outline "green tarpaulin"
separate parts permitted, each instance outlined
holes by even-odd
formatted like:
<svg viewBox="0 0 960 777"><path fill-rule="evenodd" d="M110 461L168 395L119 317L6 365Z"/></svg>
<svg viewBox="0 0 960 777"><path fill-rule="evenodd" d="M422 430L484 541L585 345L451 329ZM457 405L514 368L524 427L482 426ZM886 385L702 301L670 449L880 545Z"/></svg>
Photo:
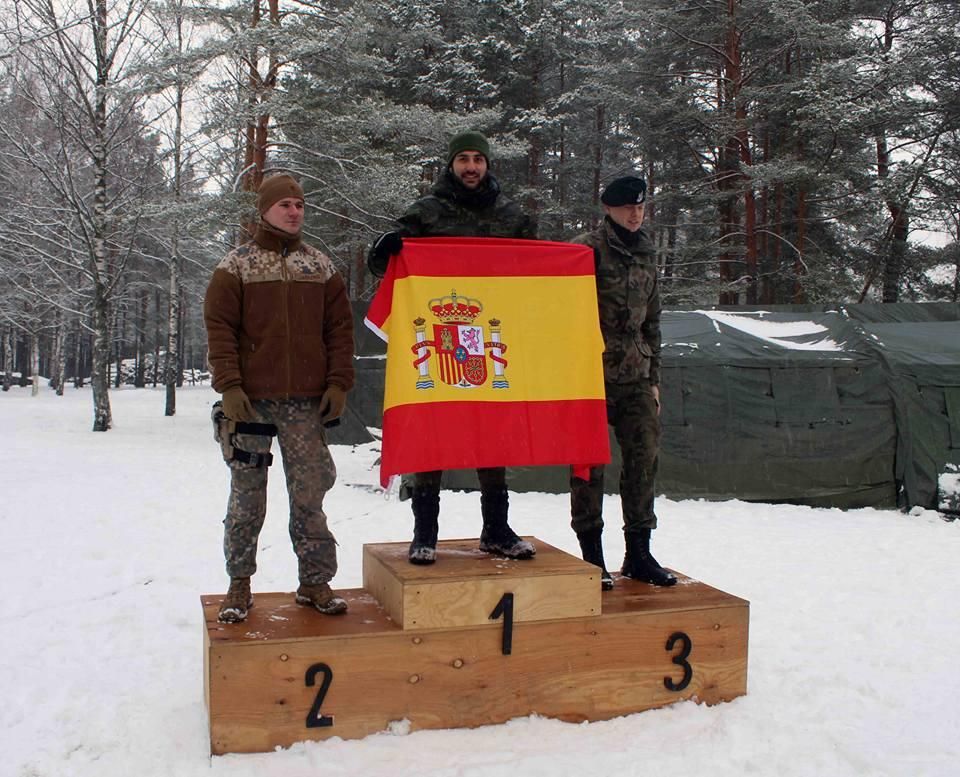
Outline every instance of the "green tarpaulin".
<svg viewBox="0 0 960 777"><path fill-rule="evenodd" d="M733 308L663 313L662 446L658 491L674 498L738 499L845 507L936 506L937 480L947 462L960 463L960 306L949 304L899 304L891 305L851 305L832 310L809 307ZM330 438L334 443L370 440L365 427L380 427L384 364L381 345L361 329L362 309L358 309L358 388L350 397L351 420ZM514 468L508 473L511 490L567 491L568 474L564 468ZM447 472L445 487L476 488L472 471ZM614 445L615 460L607 471L607 491L617 490L618 458Z"/></svg>

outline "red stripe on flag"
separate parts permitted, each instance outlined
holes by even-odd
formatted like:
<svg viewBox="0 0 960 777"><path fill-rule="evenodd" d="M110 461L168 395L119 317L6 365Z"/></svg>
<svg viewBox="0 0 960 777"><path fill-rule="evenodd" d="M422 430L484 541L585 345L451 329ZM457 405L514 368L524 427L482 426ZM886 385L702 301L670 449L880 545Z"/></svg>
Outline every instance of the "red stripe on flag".
<svg viewBox="0 0 960 777"><path fill-rule="evenodd" d="M395 270L394 281L413 275L436 277L480 277L571 276L594 275L595 270L593 250L587 246L559 242L494 238L406 238L403 243L417 246L417 252L401 253L398 258L403 261L392 261ZM511 252L511 248L524 250Z"/></svg>
<svg viewBox="0 0 960 777"><path fill-rule="evenodd" d="M437 470L485 467L571 465L581 467L609 463L610 455L605 400L583 400L534 402L445 402L397 406L384 412L383 437L392 440L392 446L383 446L380 471L381 485L386 486L391 475Z"/></svg>

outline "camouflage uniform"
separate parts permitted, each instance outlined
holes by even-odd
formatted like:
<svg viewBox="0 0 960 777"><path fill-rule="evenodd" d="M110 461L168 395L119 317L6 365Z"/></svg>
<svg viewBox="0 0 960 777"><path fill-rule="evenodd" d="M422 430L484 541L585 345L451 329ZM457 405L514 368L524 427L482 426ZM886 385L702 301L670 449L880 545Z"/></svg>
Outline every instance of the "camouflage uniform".
<svg viewBox="0 0 960 777"><path fill-rule="evenodd" d="M343 281L324 253L261 225L253 241L230 252L218 265L208 286L204 307L214 388L221 392L240 385L252 403L258 423L276 424L290 504L289 531L299 563L300 582L309 585L329 582L337 571L336 546L323 509L324 494L334 485L336 470L327 445L320 412L321 398L329 385L349 391L354 382L352 314ZM230 460L231 486L225 523L224 548L227 572L231 578L249 578L256 570L257 541L266 513L267 468ZM239 433L234 440L236 448L253 453L269 453L272 437Z"/></svg>
<svg viewBox="0 0 960 777"><path fill-rule="evenodd" d="M596 230L579 236L571 242L587 245L594 249L600 322L605 344L603 359L608 423L612 426L622 453L620 488L624 527L628 532L656 528L657 520L654 510L655 477L657 472L660 432L658 409L651 389L660 383L661 310L654 247L645 232L640 231L635 245L628 246L620 239L607 218ZM603 466L592 468L589 482L571 477L572 528L579 534L602 527Z"/></svg>
<svg viewBox="0 0 960 777"><path fill-rule="evenodd" d="M313 584L330 581L337 571L336 542L328 528L323 506L324 494L333 486L336 478L336 468L327 446L319 408L319 397L285 400L253 400L256 422L276 425L290 505L289 532L299 564L299 578L302 583ZM227 572L230 577L251 577L256 571L257 542L265 518L268 468L257 468L238 461L230 461L231 487L224 527L224 550ZM258 435L238 434L235 441L238 448L254 453L268 453L273 438Z"/></svg>

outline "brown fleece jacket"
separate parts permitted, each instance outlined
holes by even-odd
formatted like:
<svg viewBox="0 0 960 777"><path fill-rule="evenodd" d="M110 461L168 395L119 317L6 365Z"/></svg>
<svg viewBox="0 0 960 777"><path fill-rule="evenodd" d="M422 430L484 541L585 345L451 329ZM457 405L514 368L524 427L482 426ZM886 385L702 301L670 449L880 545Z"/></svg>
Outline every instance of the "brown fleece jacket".
<svg viewBox="0 0 960 777"><path fill-rule="evenodd" d="M229 253L216 267L207 289L204 310L214 390L221 392L240 385L251 399L279 399L321 396L329 384L348 391L354 384L352 315L344 283L328 257L299 239L261 226L253 240Z"/></svg>

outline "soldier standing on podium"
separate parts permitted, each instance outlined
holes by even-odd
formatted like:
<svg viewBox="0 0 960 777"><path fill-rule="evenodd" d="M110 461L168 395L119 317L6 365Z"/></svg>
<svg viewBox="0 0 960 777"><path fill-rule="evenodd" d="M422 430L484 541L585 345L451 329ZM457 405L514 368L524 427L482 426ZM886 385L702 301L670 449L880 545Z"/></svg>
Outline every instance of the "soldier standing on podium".
<svg viewBox="0 0 960 777"><path fill-rule="evenodd" d="M612 181L600 195L606 217L598 228L570 241L590 246L594 251L600 323L605 345L603 358L607 416L622 452L620 490L626 551L621 573L625 577L662 586L673 586L678 579L658 563L649 550L652 530L657 527L654 500L660 437L660 304L655 249L643 226L647 184L641 177L627 176ZM578 537L584 559L602 568L602 589L613 589L613 580L605 567L602 544L603 465L591 469L589 482L571 477L571 524Z"/></svg>
<svg viewBox="0 0 960 777"><path fill-rule="evenodd" d="M430 194L413 202L397 221L395 230L380 235L368 254L368 267L374 275L381 277L385 274L390 258L402 251L402 237L490 237L536 239L535 220L523 213L520 207L502 194L499 184L489 170L490 149L488 139L479 131L466 131L455 135L449 142L446 168ZM508 524L508 494L504 467L477 468L481 489L481 509L483 524L480 540L480 550L515 559L527 559L536 554L533 544L519 537ZM415 533L407 554L412 564L430 564L435 561L442 471L415 472L412 499Z"/></svg>
<svg viewBox="0 0 960 777"><path fill-rule="evenodd" d="M266 514L267 476L273 434L279 439L290 504L289 532L299 563L296 601L329 615L345 612L347 603L328 586L337 571L336 543L323 509L324 496L335 482L336 470L323 429L341 416L354 381L352 314L344 283L328 256L301 241L305 194L294 177L283 174L264 178L256 196L259 221L252 240L229 253L217 266L208 285L204 306L213 388L223 395L221 418L214 417L232 478L224 529L224 552L231 585L218 613L222 622L243 622L253 601L249 580L256 570L257 542Z"/></svg>

